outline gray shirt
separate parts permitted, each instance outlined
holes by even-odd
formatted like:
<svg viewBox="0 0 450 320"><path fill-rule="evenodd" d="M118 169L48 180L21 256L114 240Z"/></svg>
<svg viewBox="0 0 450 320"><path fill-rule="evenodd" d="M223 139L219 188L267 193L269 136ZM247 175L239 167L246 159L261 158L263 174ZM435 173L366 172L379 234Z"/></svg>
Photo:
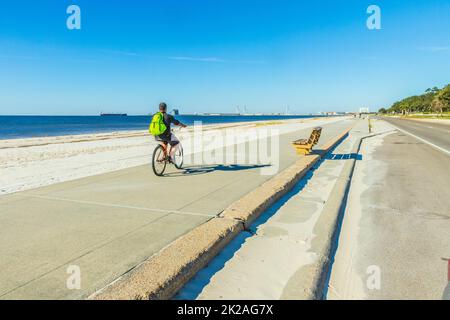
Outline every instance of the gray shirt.
<svg viewBox="0 0 450 320"><path fill-rule="evenodd" d="M167 113L163 113L164 119L163 117L163 121L167 128L165 132L157 137L163 140L170 140L171 134L171 127L170 129L172 122L174 125L178 125L181 123L173 117L173 116Z"/></svg>

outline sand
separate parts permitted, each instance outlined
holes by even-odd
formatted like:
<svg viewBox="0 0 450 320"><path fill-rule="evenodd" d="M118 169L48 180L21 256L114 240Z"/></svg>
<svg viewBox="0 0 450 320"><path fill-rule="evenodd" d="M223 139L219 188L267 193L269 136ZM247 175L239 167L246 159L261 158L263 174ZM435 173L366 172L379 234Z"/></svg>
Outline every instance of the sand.
<svg viewBox="0 0 450 320"><path fill-rule="evenodd" d="M151 155L156 144L155 139L145 131L127 131L106 133L36 138L0 140L0 195L27 190L60 182L67 181L114 171L136 166L149 164ZM213 125L204 126L206 138L208 132L215 130L226 130L232 128L241 128L241 129L270 127L281 134L295 130L317 126L342 120L341 116L340 117L318 118L287 120L276 122L253 122ZM183 141L183 145L188 145L190 141Z"/></svg>

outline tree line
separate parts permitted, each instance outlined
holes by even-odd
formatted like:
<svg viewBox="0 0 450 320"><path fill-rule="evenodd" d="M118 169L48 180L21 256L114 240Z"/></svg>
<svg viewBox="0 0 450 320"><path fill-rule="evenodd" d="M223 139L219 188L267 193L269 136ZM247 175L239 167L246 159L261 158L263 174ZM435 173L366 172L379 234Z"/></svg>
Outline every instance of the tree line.
<svg viewBox="0 0 450 320"><path fill-rule="evenodd" d="M394 103L389 109L382 108L378 111L381 113L416 113L420 112L427 113L441 113L450 111L450 84L441 89L436 87L427 89L424 94L408 97L400 101Z"/></svg>

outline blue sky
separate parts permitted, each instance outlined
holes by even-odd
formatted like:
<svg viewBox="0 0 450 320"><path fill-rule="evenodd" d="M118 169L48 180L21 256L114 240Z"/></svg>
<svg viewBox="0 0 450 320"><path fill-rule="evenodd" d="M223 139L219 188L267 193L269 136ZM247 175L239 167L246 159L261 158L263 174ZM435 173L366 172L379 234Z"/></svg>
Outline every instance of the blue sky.
<svg viewBox="0 0 450 320"><path fill-rule="evenodd" d="M0 114L97 114L102 111L147 114L162 100L186 113L197 112L234 112L236 105L245 106L249 112L281 112L288 104L293 112L306 113L330 110L350 111L366 105L373 109L386 106L405 96L420 93L430 86L443 86L450 82L450 2L446 0L371 0L310 1L292 0L161 0L145 1L43 0L37 1L5 0L0 3ZM68 30L66 26L66 9L72 3L81 7L82 30ZM372 4L380 5L382 16L382 30L366 29L367 7Z"/></svg>

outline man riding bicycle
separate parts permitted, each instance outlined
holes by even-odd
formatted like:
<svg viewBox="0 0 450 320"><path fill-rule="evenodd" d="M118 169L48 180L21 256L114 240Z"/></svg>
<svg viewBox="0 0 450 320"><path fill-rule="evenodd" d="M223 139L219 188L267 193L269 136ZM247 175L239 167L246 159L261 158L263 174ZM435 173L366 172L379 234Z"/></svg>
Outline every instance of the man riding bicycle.
<svg viewBox="0 0 450 320"><path fill-rule="evenodd" d="M155 135L155 139L163 144L165 149L166 153L170 155L169 162L173 155L179 142L178 138L173 134L170 127L172 123L185 129L186 125L177 120L171 115L167 113L167 104L163 102L159 104L159 111L162 115L162 120L166 128L164 132L158 135ZM171 145L170 152L167 152L167 146Z"/></svg>

